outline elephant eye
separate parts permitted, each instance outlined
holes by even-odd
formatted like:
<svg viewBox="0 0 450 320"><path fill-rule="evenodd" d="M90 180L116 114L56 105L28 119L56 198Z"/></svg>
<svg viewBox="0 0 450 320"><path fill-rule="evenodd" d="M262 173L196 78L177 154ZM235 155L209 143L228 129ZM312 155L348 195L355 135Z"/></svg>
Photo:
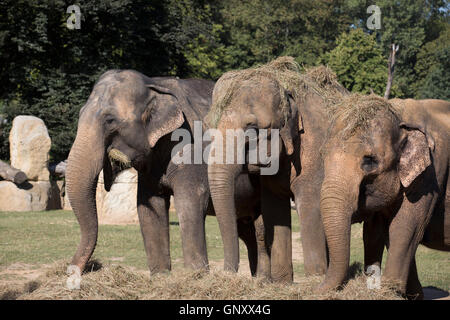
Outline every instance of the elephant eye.
<svg viewBox="0 0 450 320"><path fill-rule="evenodd" d="M374 156L368 155L370 156L364 156L361 165L361 167L364 171L369 172L374 170L378 167L378 163L379 163L375 156Z"/></svg>
<svg viewBox="0 0 450 320"><path fill-rule="evenodd" d="M113 116L108 116L105 118L105 122L108 124L110 124L114 123L115 120Z"/></svg>

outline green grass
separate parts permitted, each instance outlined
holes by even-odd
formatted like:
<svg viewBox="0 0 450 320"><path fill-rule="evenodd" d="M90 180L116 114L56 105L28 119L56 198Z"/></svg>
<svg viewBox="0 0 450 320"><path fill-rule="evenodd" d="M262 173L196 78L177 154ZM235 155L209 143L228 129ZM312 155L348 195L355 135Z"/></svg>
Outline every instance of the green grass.
<svg viewBox="0 0 450 320"><path fill-rule="evenodd" d="M30 212L0 212L0 266L6 266L17 262L31 264L47 264L58 260L71 258L77 247L80 235L78 222L71 211L60 211ZM102 261L114 262L142 269L147 268L143 242L139 225L100 225L97 245L93 257ZM208 255L210 260L219 260L223 258L223 251L219 228L215 217L208 216L206 220L206 235L208 247ZM170 232L172 265L177 266L182 265L182 252L180 231L176 214L170 213ZM242 242L241 243L241 259L248 259Z"/></svg>
<svg viewBox="0 0 450 320"><path fill-rule="evenodd" d="M52 263L58 260L71 258L75 251L79 240L79 226L72 212L68 211L47 211L43 212L28 212L22 213L0 212L0 267L5 267L15 263L32 264L38 269L39 265ZM98 243L94 253L94 257L104 262L130 266L140 269L146 269L146 260L141 233L138 225L100 225ZM433 286L450 291L450 253L433 250L420 246L416 256L417 260L419 276L423 286ZM216 217L206 217L206 231L209 261L217 261L223 259L222 243ZM181 267L183 263L182 252L178 220L176 214L170 213L170 222L171 254L173 268ZM352 234L350 263L363 263L362 224L352 226ZM295 277L303 276L303 264L294 262ZM293 232L299 232L299 224L297 215L293 213ZM241 261L247 262L245 246L241 243ZM383 260L384 264L386 260L386 255Z"/></svg>

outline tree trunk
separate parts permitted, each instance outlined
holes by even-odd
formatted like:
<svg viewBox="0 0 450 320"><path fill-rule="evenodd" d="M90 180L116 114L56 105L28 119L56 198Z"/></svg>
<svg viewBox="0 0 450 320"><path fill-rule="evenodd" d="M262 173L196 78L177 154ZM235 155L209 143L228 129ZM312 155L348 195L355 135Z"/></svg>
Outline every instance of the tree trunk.
<svg viewBox="0 0 450 320"><path fill-rule="evenodd" d="M0 176L4 179L12 182L18 185L23 183L24 182L28 179L25 173L13 167L2 161L0 161Z"/></svg>
<svg viewBox="0 0 450 320"><path fill-rule="evenodd" d="M391 89L393 81L394 73L395 59L395 55L399 48L399 46L394 44L392 44L392 46L389 57L388 62L388 78L385 92L384 97L385 99L389 99Z"/></svg>

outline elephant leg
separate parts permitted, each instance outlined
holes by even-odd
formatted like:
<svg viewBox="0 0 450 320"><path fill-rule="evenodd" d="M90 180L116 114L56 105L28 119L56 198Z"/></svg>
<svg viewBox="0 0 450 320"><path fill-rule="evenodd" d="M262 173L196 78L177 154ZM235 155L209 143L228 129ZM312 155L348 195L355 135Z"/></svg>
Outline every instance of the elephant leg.
<svg viewBox="0 0 450 320"><path fill-rule="evenodd" d="M413 262L418 245L423 235L424 226L419 226L414 215L417 211L413 206L408 206L410 210L399 209L399 211L392 220L389 227L388 254L383 279L393 282L401 294L405 294L410 269Z"/></svg>
<svg viewBox="0 0 450 320"><path fill-rule="evenodd" d="M269 280L271 276L270 262L270 258L268 252L266 244L265 235L264 223L262 214L261 213L254 222L255 233L257 246L258 255L257 262L257 272L256 270L257 277L264 279Z"/></svg>
<svg viewBox="0 0 450 320"><path fill-rule="evenodd" d="M258 254L257 243L255 233L255 228L252 221L246 221L243 219L238 219L237 221L238 233L239 237L243 240L247 248L248 256L250 270L252 276L256 276L257 267L258 261Z"/></svg>
<svg viewBox="0 0 450 320"><path fill-rule="evenodd" d="M407 282L406 293L408 299L417 300L423 300L424 296L421 284L419 279L418 276L416 264L416 260L414 257L411 263Z"/></svg>
<svg viewBox="0 0 450 320"><path fill-rule="evenodd" d="M170 205L169 200L169 196L157 196L153 195L144 175L138 174L138 181L137 210L140 223L141 231L144 241L148 264L151 273L155 273L172 269L171 268L168 211Z"/></svg>
<svg viewBox="0 0 450 320"><path fill-rule="evenodd" d="M289 196L280 196L274 193L267 188L262 188L261 198L262 212L266 234L266 243L270 251L270 260L271 280L277 282L293 282L292 250L290 200Z"/></svg>
<svg viewBox="0 0 450 320"><path fill-rule="evenodd" d="M195 270L200 269L209 269L209 264L207 254L207 250L205 232L205 220L207 207L209 198L209 194L206 187L201 184L196 186L186 186L186 182L191 182L185 179L180 179L180 181L174 183L174 202L176 211L179 219L182 243L184 262L184 266Z"/></svg>
<svg viewBox="0 0 450 320"><path fill-rule="evenodd" d="M305 275L325 274L327 267L327 257L326 240L319 206L320 200L320 184L313 182L309 183L302 183L300 190L294 193L296 208L300 223L300 231L302 244L304 264Z"/></svg>
<svg viewBox="0 0 450 320"><path fill-rule="evenodd" d="M380 270L381 270L381 266L383 254L385 243L385 237L386 227L385 222L383 216L379 213L375 213L374 215L364 222L363 227L364 256L364 271L366 271L370 266L374 266Z"/></svg>

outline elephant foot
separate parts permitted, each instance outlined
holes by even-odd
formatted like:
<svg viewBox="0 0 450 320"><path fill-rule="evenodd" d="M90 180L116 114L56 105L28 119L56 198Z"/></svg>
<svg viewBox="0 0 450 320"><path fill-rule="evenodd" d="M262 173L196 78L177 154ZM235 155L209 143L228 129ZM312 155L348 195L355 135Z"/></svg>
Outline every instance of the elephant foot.
<svg viewBox="0 0 450 320"><path fill-rule="evenodd" d="M406 291L406 298L409 300L422 300L424 299L424 295L421 284L420 283L410 284L408 282L408 285Z"/></svg>
<svg viewBox="0 0 450 320"><path fill-rule="evenodd" d="M196 270L203 271L201 270L208 271L209 271L209 263L206 261L198 261L196 262L185 262L184 267L187 269Z"/></svg>
<svg viewBox="0 0 450 320"><path fill-rule="evenodd" d="M150 273L150 275L157 274L165 273L169 273L171 270L171 265L167 265L163 266L151 266L149 267Z"/></svg>
<svg viewBox="0 0 450 320"><path fill-rule="evenodd" d="M424 295L422 291L421 292L413 293L408 293L406 294L406 298L409 300L422 300L424 299Z"/></svg>
<svg viewBox="0 0 450 320"><path fill-rule="evenodd" d="M320 264L314 264L316 265L305 266L304 268L305 276L323 275L326 274L327 267Z"/></svg>
<svg viewBox="0 0 450 320"><path fill-rule="evenodd" d="M313 291L315 294L319 294L319 295L328 293L328 292L339 289L340 285L340 284L333 281L330 281L325 279L321 284L316 287Z"/></svg>
<svg viewBox="0 0 450 320"><path fill-rule="evenodd" d="M272 271L271 278L272 282L280 283L284 283L288 284L293 282L293 270L285 271L287 270L280 270L280 272L274 271Z"/></svg>
<svg viewBox="0 0 450 320"><path fill-rule="evenodd" d="M258 274L257 272L256 276L257 280L264 283L269 283L271 282L271 278L270 275L266 274Z"/></svg>

